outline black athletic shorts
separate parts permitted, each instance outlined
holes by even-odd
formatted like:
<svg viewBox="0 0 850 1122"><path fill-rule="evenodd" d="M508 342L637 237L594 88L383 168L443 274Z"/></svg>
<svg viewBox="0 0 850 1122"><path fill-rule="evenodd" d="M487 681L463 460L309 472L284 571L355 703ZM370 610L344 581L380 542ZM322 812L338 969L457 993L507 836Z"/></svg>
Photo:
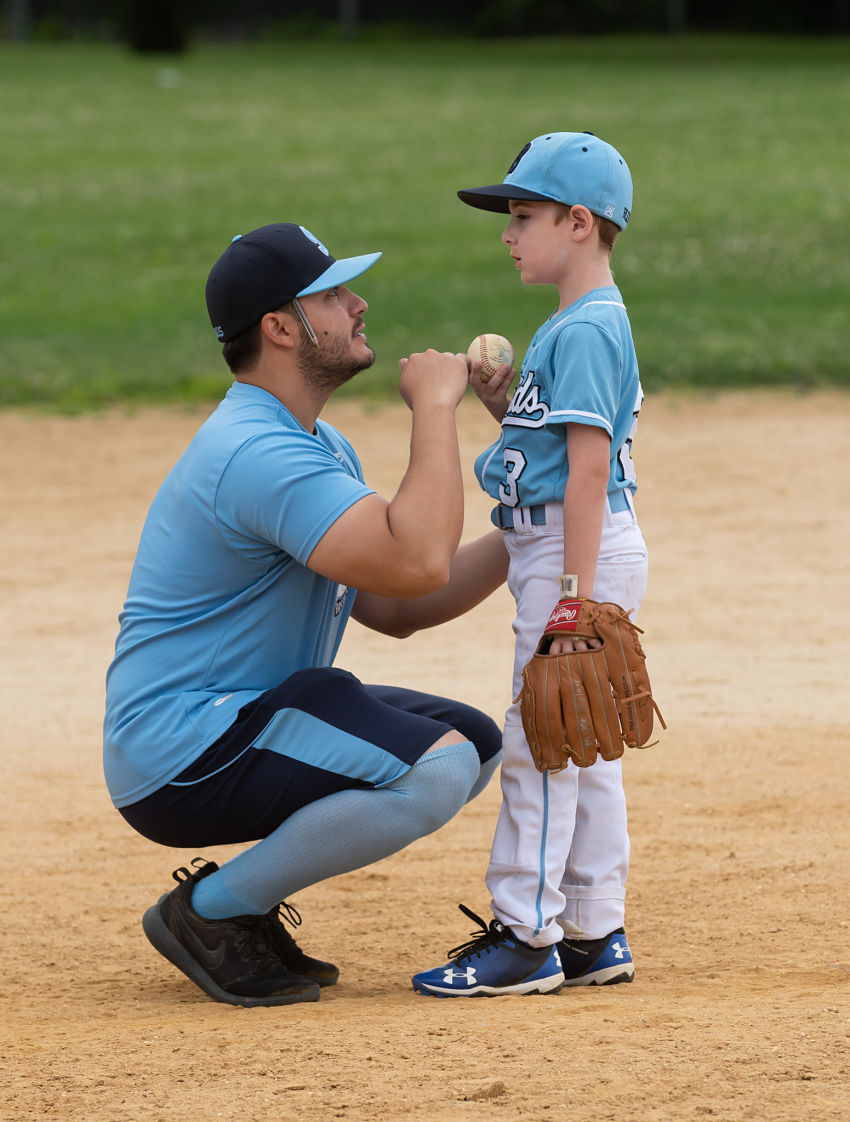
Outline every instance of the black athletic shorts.
<svg viewBox="0 0 850 1122"><path fill-rule="evenodd" d="M265 837L300 807L343 789L384 787L405 773L442 735L454 730L473 743L483 764L501 750L501 730L489 716L464 703L399 687L365 685L347 671L322 666L297 672L243 708L232 726L184 771L159 790L119 811L135 831L160 844L183 848L246 842Z"/></svg>

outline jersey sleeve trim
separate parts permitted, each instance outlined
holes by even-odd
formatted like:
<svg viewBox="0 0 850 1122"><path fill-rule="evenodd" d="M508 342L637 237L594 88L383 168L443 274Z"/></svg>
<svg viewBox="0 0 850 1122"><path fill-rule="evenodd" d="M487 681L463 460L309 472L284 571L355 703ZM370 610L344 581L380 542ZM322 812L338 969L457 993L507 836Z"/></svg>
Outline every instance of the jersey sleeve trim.
<svg viewBox="0 0 850 1122"><path fill-rule="evenodd" d="M550 411L548 418L548 423L556 423L561 424L573 422L604 428L609 437L613 438L613 428L610 422L604 417L596 413L574 410Z"/></svg>

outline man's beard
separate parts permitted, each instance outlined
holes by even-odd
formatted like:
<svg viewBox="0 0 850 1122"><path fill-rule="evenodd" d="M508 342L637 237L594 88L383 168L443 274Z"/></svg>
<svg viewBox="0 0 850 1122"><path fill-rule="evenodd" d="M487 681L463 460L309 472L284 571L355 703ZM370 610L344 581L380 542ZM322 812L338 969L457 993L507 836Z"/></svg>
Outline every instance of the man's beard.
<svg viewBox="0 0 850 1122"><path fill-rule="evenodd" d="M298 361L298 367L306 382L324 392L332 392L363 370L371 366L376 358L374 353L369 347L367 356L356 358L351 354L350 344L351 340L340 335L333 337L326 336L321 340L319 348L313 344L303 326L299 324L303 346Z"/></svg>

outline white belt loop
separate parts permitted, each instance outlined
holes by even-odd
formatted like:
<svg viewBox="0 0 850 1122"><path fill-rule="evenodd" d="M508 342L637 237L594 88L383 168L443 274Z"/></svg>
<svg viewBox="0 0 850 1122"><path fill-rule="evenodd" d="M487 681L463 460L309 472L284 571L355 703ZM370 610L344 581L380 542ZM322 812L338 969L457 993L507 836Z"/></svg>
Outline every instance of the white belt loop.
<svg viewBox="0 0 850 1122"><path fill-rule="evenodd" d="M563 501L545 503L546 515L545 529L547 533L558 532L563 533L563 512L564 514Z"/></svg>
<svg viewBox="0 0 850 1122"><path fill-rule="evenodd" d="M626 505L625 509L613 511L607 495L603 515L603 526L610 526L619 525L636 521L636 517L634 509L632 492L628 487L619 492L619 493Z"/></svg>
<svg viewBox="0 0 850 1122"><path fill-rule="evenodd" d="M531 508L527 507L513 507L513 514L514 524L513 528L515 532L523 534L529 534L534 532L535 527L531 515Z"/></svg>

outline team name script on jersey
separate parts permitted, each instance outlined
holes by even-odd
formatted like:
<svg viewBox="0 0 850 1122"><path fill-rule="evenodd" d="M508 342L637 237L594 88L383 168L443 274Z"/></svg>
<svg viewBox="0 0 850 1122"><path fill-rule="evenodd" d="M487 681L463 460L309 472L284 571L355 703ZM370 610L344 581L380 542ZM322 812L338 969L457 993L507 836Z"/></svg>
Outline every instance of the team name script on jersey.
<svg viewBox="0 0 850 1122"><path fill-rule="evenodd" d="M548 403L540 399L539 387L534 383L534 371L529 370L522 378L515 390L508 406L507 412L502 423L508 425L527 427L542 427L546 423L550 410Z"/></svg>

